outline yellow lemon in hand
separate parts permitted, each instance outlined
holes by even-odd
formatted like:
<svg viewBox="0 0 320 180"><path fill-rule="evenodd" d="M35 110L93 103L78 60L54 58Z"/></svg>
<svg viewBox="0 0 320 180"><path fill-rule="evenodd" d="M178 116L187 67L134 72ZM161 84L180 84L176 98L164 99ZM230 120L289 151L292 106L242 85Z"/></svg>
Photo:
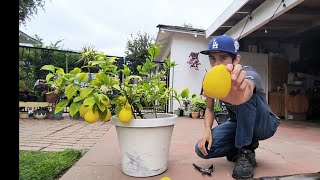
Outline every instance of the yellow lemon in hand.
<svg viewBox="0 0 320 180"><path fill-rule="evenodd" d="M119 112L119 120L124 123L128 123L132 118L133 116L132 111L125 108L121 108L123 109Z"/></svg>
<svg viewBox="0 0 320 180"><path fill-rule="evenodd" d="M222 64L221 64L211 68L205 76L205 77L203 81L203 90L205 95L212 98L221 99L227 96L230 90L231 86L231 76L229 71L227 71L226 66Z"/></svg>
<svg viewBox="0 0 320 180"><path fill-rule="evenodd" d="M109 121L112 115L110 110L108 109L107 108L107 113L105 118L100 118L102 122L103 121Z"/></svg>
<svg viewBox="0 0 320 180"><path fill-rule="evenodd" d="M96 122L99 118L99 114L98 110L95 110L93 111L89 109L85 114L84 117L85 121L89 122L87 123L92 123Z"/></svg>

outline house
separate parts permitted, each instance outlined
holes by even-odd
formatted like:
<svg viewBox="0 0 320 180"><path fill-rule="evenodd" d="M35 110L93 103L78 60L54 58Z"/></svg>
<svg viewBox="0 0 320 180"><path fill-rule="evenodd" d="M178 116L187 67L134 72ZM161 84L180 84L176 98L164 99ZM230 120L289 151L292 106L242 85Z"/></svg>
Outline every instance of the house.
<svg viewBox="0 0 320 180"><path fill-rule="evenodd" d="M210 67L206 56L199 54L199 59L201 63L198 71L189 67L187 63L190 52L198 52L207 48L207 44L213 36L224 34L229 35L238 40L240 44L241 63L253 66L261 76L264 86L266 90L270 107L280 116L290 120L292 114L286 111L284 100L288 95L290 90L297 87L302 89L309 95L310 108L304 117L316 117L320 115L320 102L317 94L313 93L320 91L320 73L319 69L320 61L317 61L316 54L320 49L316 42L320 42L319 34L320 26L320 1L316 0L235 0L217 19L212 22L207 23L211 24L206 30L158 24L159 29L156 42L162 45L159 60L163 60L168 57L180 64L170 74L170 86L177 88L189 87L192 93L199 93L203 77L205 73ZM177 109L177 103L172 101L170 110Z"/></svg>
<svg viewBox="0 0 320 180"><path fill-rule="evenodd" d="M33 46L31 45L34 44L41 44L41 41L38 40L32 37L25 33L20 30L19 31L19 45Z"/></svg>

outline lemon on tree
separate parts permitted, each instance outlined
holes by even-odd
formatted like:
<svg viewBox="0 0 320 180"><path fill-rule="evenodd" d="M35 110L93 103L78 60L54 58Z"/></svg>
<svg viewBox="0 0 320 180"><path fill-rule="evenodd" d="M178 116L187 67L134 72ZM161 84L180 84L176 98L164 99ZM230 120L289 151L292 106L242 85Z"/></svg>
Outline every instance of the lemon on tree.
<svg viewBox="0 0 320 180"><path fill-rule="evenodd" d="M100 118L101 121L109 121L111 119L112 115L110 109L107 109L107 113L105 117L104 118Z"/></svg>
<svg viewBox="0 0 320 180"><path fill-rule="evenodd" d="M211 68L205 76L205 77L203 81L203 90L206 96L213 98L220 99L221 99L227 96L230 90L231 86L231 76L229 71L227 71L226 66L222 64L221 64Z"/></svg>
<svg viewBox="0 0 320 180"><path fill-rule="evenodd" d="M84 117L85 121L89 122L87 123L92 123L96 122L99 118L99 113L97 109L91 110L90 109L85 113Z"/></svg>
<svg viewBox="0 0 320 180"><path fill-rule="evenodd" d="M100 102L104 104L105 106L109 106L110 105L110 101L108 97L105 96L104 99L101 95L99 98Z"/></svg>
<svg viewBox="0 0 320 180"><path fill-rule="evenodd" d="M89 106L81 105L79 112L80 110L80 116L84 118L85 114L89 109Z"/></svg>
<svg viewBox="0 0 320 180"><path fill-rule="evenodd" d="M118 117L120 121L124 123L128 123L131 119L132 121L133 116L131 108L131 105L128 103L126 103L126 105L122 107L122 108L119 113Z"/></svg>

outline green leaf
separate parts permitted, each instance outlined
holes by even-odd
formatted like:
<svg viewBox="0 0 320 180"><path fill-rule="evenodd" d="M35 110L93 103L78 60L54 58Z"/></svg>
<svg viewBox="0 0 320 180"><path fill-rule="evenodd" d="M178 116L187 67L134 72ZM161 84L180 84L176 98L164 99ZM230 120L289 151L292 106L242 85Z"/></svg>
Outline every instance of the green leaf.
<svg viewBox="0 0 320 180"><path fill-rule="evenodd" d="M152 44L150 48L148 50L149 56L151 59L152 60L156 58L154 57L157 57L160 51L160 46L155 46L157 45Z"/></svg>
<svg viewBox="0 0 320 180"><path fill-rule="evenodd" d="M75 67L74 69L70 71L70 74L74 75L80 73L82 71L81 68Z"/></svg>
<svg viewBox="0 0 320 180"><path fill-rule="evenodd" d="M109 57L107 61L112 64L115 62L116 62L116 57Z"/></svg>
<svg viewBox="0 0 320 180"><path fill-rule="evenodd" d="M121 89L119 85L118 84L114 84L112 87L120 91L121 91Z"/></svg>
<svg viewBox="0 0 320 180"><path fill-rule="evenodd" d="M93 61L91 65L93 66L99 64L105 63L104 59L103 61L98 60L100 61Z"/></svg>
<svg viewBox="0 0 320 180"><path fill-rule="evenodd" d="M87 97L88 97L88 96L93 90L93 88L90 88L89 87L82 89L82 91L80 93L80 97L83 99Z"/></svg>
<svg viewBox="0 0 320 180"><path fill-rule="evenodd" d="M105 111L106 107L103 103L97 102L99 103L96 103L98 107L101 111Z"/></svg>
<svg viewBox="0 0 320 180"><path fill-rule="evenodd" d="M137 103L137 107L138 107L140 111L141 109L142 111L143 107L140 103Z"/></svg>
<svg viewBox="0 0 320 180"><path fill-rule="evenodd" d="M119 112L121 111L122 107L117 105L115 109L115 112L118 117L119 117Z"/></svg>
<svg viewBox="0 0 320 180"><path fill-rule="evenodd" d="M74 98L73 101L74 102L78 102L82 100L83 99L79 96L78 96Z"/></svg>
<svg viewBox="0 0 320 180"><path fill-rule="evenodd" d="M78 93L77 92L80 88L78 85L74 84L69 84L66 88L65 90L66 92L67 97L69 100L74 96Z"/></svg>
<svg viewBox="0 0 320 180"><path fill-rule="evenodd" d="M63 76L65 73L64 74L64 69L60 68L59 67L56 71L56 72L59 76Z"/></svg>
<svg viewBox="0 0 320 180"><path fill-rule="evenodd" d="M122 71L125 76L129 76L131 73L131 72L127 65L123 65L124 67L124 69Z"/></svg>
<svg viewBox="0 0 320 180"><path fill-rule="evenodd" d="M104 119L106 116L108 112L107 108L104 108L106 109L102 111L98 111L99 113L99 117L102 119Z"/></svg>
<svg viewBox="0 0 320 180"><path fill-rule="evenodd" d="M79 83L82 82L88 82L89 81L89 77L88 73L79 73L78 75L78 79L77 79Z"/></svg>
<svg viewBox="0 0 320 180"><path fill-rule="evenodd" d="M103 73L99 73L97 74L96 75L96 79L100 81L102 84L106 84L109 85L110 83L110 77L106 75Z"/></svg>
<svg viewBox="0 0 320 180"><path fill-rule="evenodd" d="M52 77L54 77L54 76L52 73L48 73L46 77L46 82L49 82Z"/></svg>
<svg viewBox="0 0 320 180"><path fill-rule="evenodd" d="M55 107L54 115L55 114L60 112L63 111L64 108L69 104L69 100L63 100L59 102Z"/></svg>
<svg viewBox="0 0 320 180"><path fill-rule="evenodd" d="M53 73L55 73L55 67L52 65L45 65L39 70L48 70L52 72Z"/></svg>
<svg viewBox="0 0 320 180"><path fill-rule="evenodd" d="M190 90L187 88L185 89L181 92L181 97L183 98L187 98L189 96Z"/></svg>
<svg viewBox="0 0 320 180"><path fill-rule="evenodd" d="M69 112L72 117L79 111L79 110L82 104L81 102L74 102L70 105Z"/></svg>
<svg viewBox="0 0 320 180"><path fill-rule="evenodd" d="M94 105L95 105L96 102L94 96L92 96L90 97L85 99L83 104L86 105L88 105L90 110L92 110Z"/></svg>
<svg viewBox="0 0 320 180"><path fill-rule="evenodd" d="M138 65L137 68L138 71L141 71L142 67L141 65Z"/></svg>

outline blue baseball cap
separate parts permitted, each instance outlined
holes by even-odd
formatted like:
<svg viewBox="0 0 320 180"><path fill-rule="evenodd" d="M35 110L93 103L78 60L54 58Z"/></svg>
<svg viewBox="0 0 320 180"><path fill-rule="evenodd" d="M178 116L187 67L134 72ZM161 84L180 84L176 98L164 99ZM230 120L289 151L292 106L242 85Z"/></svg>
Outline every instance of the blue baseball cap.
<svg viewBox="0 0 320 180"><path fill-rule="evenodd" d="M208 50L201 51L200 53L203 54L208 55L213 52L225 52L230 53L234 55L238 55L239 45L238 41L229 36L225 35L219 35L221 36L216 36L211 40L210 41L208 45Z"/></svg>

